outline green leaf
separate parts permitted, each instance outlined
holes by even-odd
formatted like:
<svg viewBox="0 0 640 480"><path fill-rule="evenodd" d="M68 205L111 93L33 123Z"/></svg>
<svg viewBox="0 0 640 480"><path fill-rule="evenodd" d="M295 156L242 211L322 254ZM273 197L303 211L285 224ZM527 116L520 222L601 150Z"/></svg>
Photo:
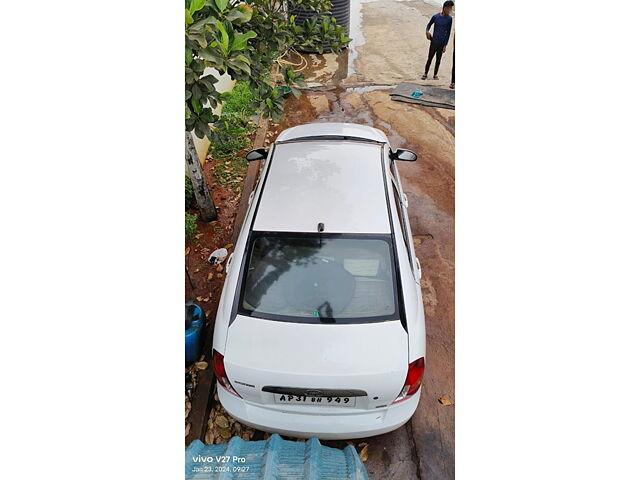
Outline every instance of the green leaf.
<svg viewBox="0 0 640 480"><path fill-rule="evenodd" d="M275 123L279 123L282 118L282 113L277 111L272 111L271 114L272 119Z"/></svg>
<svg viewBox="0 0 640 480"><path fill-rule="evenodd" d="M229 50L229 35L225 27L222 23L223 22L218 21L217 24L218 29L220 32L220 46L223 53L226 56Z"/></svg>
<svg viewBox="0 0 640 480"><path fill-rule="evenodd" d="M212 75L207 75L200 78L199 81L206 89L210 91L215 90L215 88L214 84L218 82L218 79Z"/></svg>
<svg viewBox="0 0 640 480"><path fill-rule="evenodd" d="M218 116L213 114L213 112L210 108L206 108L200 116L200 118L208 123L214 123L218 121L219 120Z"/></svg>
<svg viewBox="0 0 640 480"><path fill-rule="evenodd" d="M249 75L251 75L251 71L250 67L248 63L240 60L236 57L232 58L234 59L230 59L227 63L232 66L239 70L243 71Z"/></svg>
<svg viewBox="0 0 640 480"><path fill-rule="evenodd" d="M185 9L185 24L188 26L192 24L193 23L193 19L189 11L190 10Z"/></svg>
<svg viewBox="0 0 640 480"><path fill-rule="evenodd" d="M231 51L244 50L247 46L247 41L250 39L256 38L257 34L252 30L249 31L235 37L231 46Z"/></svg>
<svg viewBox="0 0 640 480"><path fill-rule="evenodd" d="M204 7L206 0L191 0L189 11L192 14L200 10Z"/></svg>
<svg viewBox="0 0 640 480"><path fill-rule="evenodd" d="M252 64L251 63L251 61L245 56L241 54L234 56L234 60L237 60L245 63L248 65Z"/></svg>
<svg viewBox="0 0 640 480"><path fill-rule="evenodd" d="M185 80L187 84L191 84L197 81L198 77L192 69L186 67L185 72Z"/></svg>
<svg viewBox="0 0 640 480"><path fill-rule="evenodd" d="M207 46L207 42L205 37L203 33L193 33L190 31L188 32L187 33L187 38L197 43L201 48L205 48Z"/></svg>
<svg viewBox="0 0 640 480"><path fill-rule="evenodd" d="M211 108L216 108L218 105L217 94L216 96L212 95L209 95L208 98L208 103Z"/></svg>
<svg viewBox="0 0 640 480"><path fill-rule="evenodd" d="M216 24L218 20L216 17L212 16L208 16L194 23L190 28L190 30L193 30L204 31L204 27L208 25L212 25Z"/></svg>
<svg viewBox="0 0 640 480"><path fill-rule="evenodd" d="M203 138L210 132L210 128L206 122L202 122L198 120L195 124L194 127L194 132L198 138Z"/></svg>
<svg viewBox="0 0 640 480"><path fill-rule="evenodd" d="M215 0L215 3L218 8L220 12L223 12L226 8L228 4L228 0Z"/></svg>
<svg viewBox="0 0 640 480"><path fill-rule="evenodd" d="M199 113L202 109L200 102L193 97L190 100L191 105L193 110L195 113Z"/></svg>
<svg viewBox="0 0 640 480"><path fill-rule="evenodd" d="M240 24L248 22L252 17L253 13L253 9L251 6L242 4L244 5L240 5L229 12L226 16L227 20L231 21L238 20Z"/></svg>
<svg viewBox="0 0 640 480"><path fill-rule="evenodd" d="M287 81L289 82L293 80L295 74L294 73L293 69L289 67L286 67L283 72L285 75Z"/></svg>
<svg viewBox="0 0 640 480"><path fill-rule="evenodd" d="M191 91L194 99L199 102L202 96L202 93L198 85L196 84L194 84Z"/></svg>
<svg viewBox="0 0 640 480"><path fill-rule="evenodd" d="M203 49L199 51L200 57L212 63L217 66L221 66L224 59L214 49L209 47L210 48Z"/></svg>

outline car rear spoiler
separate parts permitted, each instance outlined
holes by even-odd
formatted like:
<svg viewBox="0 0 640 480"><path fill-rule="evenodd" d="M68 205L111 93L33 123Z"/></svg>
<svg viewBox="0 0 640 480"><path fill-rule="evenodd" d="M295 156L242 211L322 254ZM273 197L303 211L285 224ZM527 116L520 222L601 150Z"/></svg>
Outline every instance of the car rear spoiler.
<svg viewBox="0 0 640 480"><path fill-rule="evenodd" d="M308 136L298 137L280 141L276 141L275 144L281 144L294 143L308 141L353 141L357 142L370 143L382 145L386 142L363 137L352 136L338 135L316 135L314 136Z"/></svg>

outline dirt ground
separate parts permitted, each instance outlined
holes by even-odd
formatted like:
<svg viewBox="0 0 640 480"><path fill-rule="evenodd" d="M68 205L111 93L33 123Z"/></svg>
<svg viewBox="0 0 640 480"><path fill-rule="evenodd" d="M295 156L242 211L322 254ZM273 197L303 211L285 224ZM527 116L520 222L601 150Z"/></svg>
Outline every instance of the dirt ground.
<svg viewBox="0 0 640 480"><path fill-rule="evenodd" d="M224 281L223 269L208 262L209 255L215 250L229 244L232 234L236 212L240 198L239 189L232 186L221 186L214 178L213 169L219 161L210 155L206 158L203 169L208 185L218 185L210 191L218 212L218 220L213 222L203 222L198 219L197 224L198 233L195 237L185 243L185 261L189 275L185 279L185 300L195 301L205 312L208 322L214 320L219 297ZM197 214L196 207L186 210L192 214Z"/></svg>
<svg viewBox="0 0 640 480"><path fill-rule="evenodd" d="M233 169L227 166L227 160L214 158L211 153L206 157L203 170L208 185L214 186L210 191L218 212L218 220L213 222L197 221L197 235L185 242L185 302L194 302L202 308L206 315L205 336L200 361L204 362L205 368L201 370L192 365L185 369L185 445L189 445L194 439L202 438L202 429L207 427L209 400L213 375L211 367L211 341L217 308L225 278L223 266L210 264L207 260L213 251L222 247L231 248L234 224L240 198L240 193L246 170ZM213 170L226 176L228 171L233 173L229 181L222 183ZM197 210L194 206L186 211L197 216ZM193 388L188 388L189 383Z"/></svg>

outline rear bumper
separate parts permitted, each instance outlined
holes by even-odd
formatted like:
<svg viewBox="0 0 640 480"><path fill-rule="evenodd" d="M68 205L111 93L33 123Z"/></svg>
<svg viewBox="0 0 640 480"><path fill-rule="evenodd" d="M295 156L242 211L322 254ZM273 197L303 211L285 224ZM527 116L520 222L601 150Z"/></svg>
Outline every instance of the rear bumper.
<svg viewBox="0 0 640 480"><path fill-rule="evenodd" d="M321 439L332 440L363 438L390 432L398 428L407 422L416 410L420 396L420 390L409 399L384 409L363 411L356 411L352 414L328 415L287 412L250 403L236 396L229 393L218 385L217 391L220 401L229 414L242 423L264 431L299 438L317 437Z"/></svg>

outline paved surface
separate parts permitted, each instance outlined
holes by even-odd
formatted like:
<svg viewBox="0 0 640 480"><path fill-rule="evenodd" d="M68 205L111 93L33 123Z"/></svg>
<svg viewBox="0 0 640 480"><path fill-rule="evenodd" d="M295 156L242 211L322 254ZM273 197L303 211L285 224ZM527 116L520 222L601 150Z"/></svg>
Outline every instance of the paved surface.
<svg viewBox="0 0 640 480"><path fill-rule="evenodd" d="M427 48L423 30L428 18L440 9L433 4L419 1L371 0L364 2L353 2L351 32L356 43L339 55L308 55L307 77L312 88L298 100L291 98L287 103L284 121L270 129L266 139L273 140L279 131L290 126L317 121L341 121L367 124L381 129L387 133L394 148L400 146L414 150L420 156L416 163L400 163L399 168L409 201L409 211L416 251L423 269L422 290L426 317L427 349L425 382L418 410L407 425L391 433L369 439L369 458L365 464L372 480L437 480L454 478L454 407L441 404L437 399L445 397L455 404L454 385L454 153L455 111L392 101L389 95L393 85L405 81L420 81ZM451 70L451 52L447 52L442 61L439 82L427 81L421 83L432 85L449 86Z"/></svg>
<svg viewBox="0 0 640 480"><path fill-rule="evenodd" d="M351 0L351 28L350 35L353 40L348 49L339 55L330 54L305 56L308 61L308 67L305 71L311 86L329 85L344 86L395 84L405 81L413 81L429 85L448 87L451 80L453 41L455 22L450 42L442 59L439 72L439 80L432 80L435 58L431 65L429 79L423 81L419 79L424 71L429 44L425 36L425 27L432 15L441 11L441 1L372 0Z"/></svg>

